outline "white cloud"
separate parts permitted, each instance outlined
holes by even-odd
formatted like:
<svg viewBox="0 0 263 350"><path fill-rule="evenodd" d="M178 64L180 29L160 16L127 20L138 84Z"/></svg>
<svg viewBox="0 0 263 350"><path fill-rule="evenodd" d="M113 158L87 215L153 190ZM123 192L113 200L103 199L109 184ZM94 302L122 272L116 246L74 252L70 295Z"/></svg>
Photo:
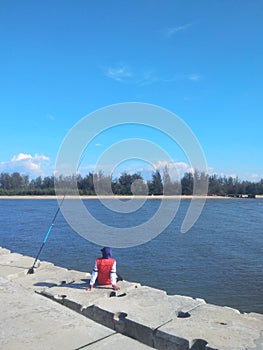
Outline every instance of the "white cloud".
<svg viewBox="0 0 263 350"><path fill-rule="evenodd" d="M259 182L262 178L263 180L263 174L257 173L254 173L250 174L246 174L240 178L243 179L254 182Z"/></svg>
<svg viewBox="0 0 263 350"><path fill-rule="evenodd" d="M159 83L170 83L179 81L183 80L187 80L197 82L202 78L200 74L194 73L184 73L186 74L181 73L173 74L173 72L168 73L164 74L160 74L153 69L146 68L148 69L141 68L143 69L137 71L133 69L132 71L128 65L124 65L114 68L111 67L105 70L104 69L104 74L109 78L122 83L127 83L139 86L145 86L154 84Z"/></svg>
<svg viewBox="0 0 263 350"><path fill-rule="evenodd" d="M110 78L117 81L123 81L132 78L133 75L132 74L129 68L125 66L119 66L121 67L113 68L108 68L106 75Z"/></svg>
<svg viewBox="0 0 263 350"><path fill-rule="evenodd" d="M185 24L185 25L169 27L164 30L164 32L167 37L171 37L178 33L178 32L183 31L187 29L193 25L189 23L190 24Z"/></svg>
<svg viewBox="0 0 263 350"><path fill-rule="evenodd" d="M13 156L11 160L6 162L1 162L0 165L0 171L3 172L18 172L22 174L26 174L31 176L48 175L46 174L45 173L45 169L49 162L50 158L44 155L40 155L36 154L33 156L30 154L23 153L19 153L19 154Z"/></svg>
<svg viewBox="0 0 263 350"><path fill-rule="evenodd" d="M236 179L234 178L239 178L239 176L235 173L231 172L233 173L226 173L222 172L218 173L215 172L214 174L215 174L219 177L225 178L224 177L228 178L232 177L230 178Z"/></svg>
<svg viewBox="0 0 263 350"><path fill-rule="evenodd" d="M158 161L158 162L154 164L154 168L162 173L165 168L166 167L172 180L179 180L183 177L185 173L192 172L193 174L194 170L189 164L188 164L184 162L172 162L162 161Z"/></svg>
<svg viewBox="0 0 263 350"><path fill-rule="evenodd" d="M140 173L144 180L150 180L154 171L159 170L162 176L165 167L167 167L171 178L174 181L179 181L186 173L195 171L190 165L184 162L169 162L160 160L153 164L151 164L142 160L135 159L131 159L126 161L115 166L111 164L101 164L98 166L95 164L90 164L82 165L81 169L79 169L79 173L84 176L89 172L97 172L102 171L106 176L111 174L114 178L118 178L123 172L127 172L129 174Z"/></svg>
<svg viewBox="0 0 263 350"><path fill-rule="evenodd" d="M17 155L13 156L13 159L12 157L11 162L15 162L27 159L31 159L33 157L29 154L20 153Z"/></svg>

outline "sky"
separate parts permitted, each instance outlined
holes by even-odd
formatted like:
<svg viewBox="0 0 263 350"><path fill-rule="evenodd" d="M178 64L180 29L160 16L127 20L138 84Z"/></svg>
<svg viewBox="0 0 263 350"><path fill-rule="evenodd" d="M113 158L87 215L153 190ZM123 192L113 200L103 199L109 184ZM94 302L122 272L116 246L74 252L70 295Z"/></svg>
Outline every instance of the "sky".
<svg viewBox="0 0 263 350"><path fill-rule="evenodd" d="M88 0L50 0L40 1L0 0L0 115L1 119L0 136L0 172L13 172L18 171L31 177L53 175L58 152L65 137L81 119L97 110L119 103L134 102L156 105L175 114L190 128L200 144L205 156L209 173L221 176L238 176L241 180L258 181L263 178L263 143L262 139L263 121L263 0L161 0L111 0L92 1ZM185 153L168 138L154 130L145 133L143 126L126 125L99 133L90 145L82 165L82 171L92 171L99 156L117 142L129 138L147 139L166 150L174 164L183 172L190 169ZM146 174L164 164L163 158L153 160L133 160L114 165L116 175L125 169L131 173L139 171Z"/></svg>

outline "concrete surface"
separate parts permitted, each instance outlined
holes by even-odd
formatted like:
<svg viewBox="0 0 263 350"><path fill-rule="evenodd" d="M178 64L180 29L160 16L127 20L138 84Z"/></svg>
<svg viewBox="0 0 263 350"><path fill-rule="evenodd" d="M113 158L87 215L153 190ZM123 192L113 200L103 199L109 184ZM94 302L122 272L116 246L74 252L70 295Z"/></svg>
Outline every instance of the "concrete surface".
<svg viewBox="0 0 263 350"><path fill-rule="evenodd" d="M26 273L33 263L34 259L17 254L4 249L0 248L0 337L0 350L29 350L33 349L44 350L56 350L60 349L67 350L89 349L92 350L107 349L112 350L120 349L135 350L151 349L149 347L135 340L122 335L83 316L70 309L52 301L34 292L35 284L40 284L37 289L49 288L50 284L50 273L53 273L52 280L55 284L66 278L70 281L72 276L83 277L83 273L57 268L52 264L42 264L33 275L27 275ZM27 260L28 264L24 264Z"/></svg>
<svg viewBox="0 0 263 350"><path fill-rule="evenodd" d="M1 322L0 341L0 349L107 349L142 349L147 348L183 350L253 350L263 350L263 315L254 313L243 314L235 309L208 304L202 299L196 299L180 295L168 296L165 291L160 290L125 281L117 282L122 290L116 292L109 287L102 286L91 291L86 290L90 275L82 272L64 269L47 262L42 262L33 275L26 275L28 269L32 266L34 259L0 248L0 293L1 297L0 318Z"/></svg>

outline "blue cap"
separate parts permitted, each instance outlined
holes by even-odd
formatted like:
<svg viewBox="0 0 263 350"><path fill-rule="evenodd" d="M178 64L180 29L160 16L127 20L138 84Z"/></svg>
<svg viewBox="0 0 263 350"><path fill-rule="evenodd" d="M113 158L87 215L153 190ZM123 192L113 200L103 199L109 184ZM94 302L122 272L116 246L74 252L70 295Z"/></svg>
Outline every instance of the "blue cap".
<svg viewBox="0 0 263 350"><path fill-rule="evenodd" d="M112 257L112 249L109 247L103 247L105 248L101 249L101 251L104 259L105 257L106 259Z"/></svg>

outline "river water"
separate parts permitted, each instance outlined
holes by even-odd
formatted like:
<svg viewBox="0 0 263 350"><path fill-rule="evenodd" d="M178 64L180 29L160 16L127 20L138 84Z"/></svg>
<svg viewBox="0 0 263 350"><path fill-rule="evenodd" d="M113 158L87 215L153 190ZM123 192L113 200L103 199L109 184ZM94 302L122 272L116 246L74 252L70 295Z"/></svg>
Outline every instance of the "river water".
<svg viewBox="0 0 263 350"><path fill-rule="evenodd" d="M116 248L112 250L117 261L117 269L124 279L165 290L170 294L177 294L203 298L210 303L233 307L245 312L258 312L263 314L263 199L219 198L207 200L202 213L195 225L186 233L180 233L180 228L190 201L186 199L181 200L178 212L172 222L160 235L148 242L138 246L127 248ZM0 245L13 251L35 257L50 226L58 205L57 201L52 199L0 199ZM96 257L100 256L100 246L85 239L72 230L60 212L43 250L40 256L40 260L46 260L67 268L83 271L91 271ZM125 227L131 225L132 214L116 216L109 210L105 210L98 199L83 200L89 211L101 221L117 227ZM147 200L142 210L136 211L136 219L139 223L149 218L157 209L161 200Z"/></svg>

